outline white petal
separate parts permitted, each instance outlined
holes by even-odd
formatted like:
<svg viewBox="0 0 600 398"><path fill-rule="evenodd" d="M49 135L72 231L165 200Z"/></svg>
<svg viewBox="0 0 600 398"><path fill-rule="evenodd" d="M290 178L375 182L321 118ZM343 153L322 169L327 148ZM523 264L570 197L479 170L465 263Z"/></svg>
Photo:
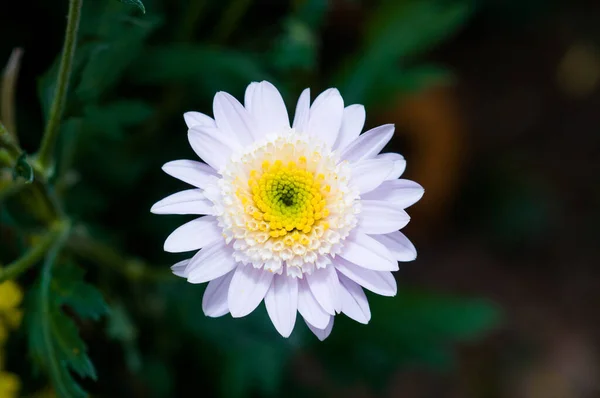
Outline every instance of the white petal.
<svg viewBox="0 0 600 398"><path fill-rule="evenodd" d="M344 246L339 256L355 264L367 269L378 271L393 271L398 270L398 265L388 249L382 244L371 237L359 231L354 230L344 241Z"/></svg>
<svg viewBox="0 0 600 398"><path fill-rule="evenodd" d="M351 162L356 162L363 159L369 159L374 157L380 152L393 136L394 132L394 125L390 124L386 124L372 129L364 133L351 143L342 151L340 156L342 160L347 160Z"/></svg>
<svg viewBox="0 0 600 398"><path fill-rule="evenodd" d="M399 178L404 172L406 168L406 161L402 155L395 153L384 153L376 156L376 159L383 159L390 160L394 162L394 167L386 179L387 180L393 180Z"/></svg>
<svg viewBox="0 0 600 398"><path fill-rule="evenodd" d="M366 234L384 234L396 231L406 226L410 220L410 216L405 212L401 206L386 201L372 200L361 200L361 211L358 217L359 229Z"/></svg>
<svg viewBox="0 0 600 398"><path fill-rule="evenodd" d="M347 261L342 258L336 257L334 264L338 271L365 288L377 294L385 296L395 296L397 292L397 285L394 277L392 273L388 271L377 271L369 270Z"/></svg>
<svg viewBox="0 0 600 398"><path fill-rule="evenodd" d="M189 283L203 283L212 280L229 272L238 265L234 259L232 249L226 246L225 242L221 241L203 248L191 259L186 272Z"/></svg>
<svg viewBox="0 0 600 398"><path fill-rule="evenodd" d="M213 168L218 171L224 166L230 157L233 151L242 149L236 141L226 136L223 132L216 128L203 126L196 126L188 131L188 140L192 148L200 158Z"/></svg>
<svg viewBox="0 0 600 398"><path fill-rule="evenodd" d="M334 144L341 128L344 109L344 105L342 97L337 89L329 89L318 95L310 109L310 114L308 123L307 134L318 137L329 145L330 149Z"/></svg>
<svg viewBox="0 0 600 398"><path fill-rule="evenodd" d="M373 238L385 245L397 261L407 262L415 260L417 256L417 252L415 247L403 233L399 231L396 231L392 233L383 235L374 235Z"/></svg>
<svg viewBox="0 0 600 398"><path fill-rule="evenodd" d="M179 262L170 267L174 275L181 277L186 277L185 273L188 265L190 261L190 259L186 259Z"/></svg>
<svg viewBox="0 0 600 398"><path fill-rule="evenodd" d="M306 88L301 94L298 100L294 117L293 124L293 128L297 131L302 133L306 132L307 127L310 113L310 89Z"/></svg>
<svg viewBox="0 0 600 398"><path fill-rule="evenodd" d="M309 328L317 337L320 341L324 341L330 334L332 330L334 321L334 316L330 316L329 319L327 326L323 329L321 329L317 328L309 323L309 322L305 320L306 323Z"/></svg>
<svg viewBox="0 0 600 398"><path fill-rule="evenodd" d="M204 195L200 189L191 189L178 192L167 197L159 201L152 206L151 212L155 214L212 214L213 210L213 205L210 201L206 200Z"/></svg>
<svg viewBox="0 0 600 398"><path fill-rule="evenodd" d="M340 130L339 135L333 148L337 150L342 150L359 136L364 126L366 115L365 109L363 105L354 104L349 106L344 109L342 124Z"/></svg>
<svg viewBox="0 0 600 398"><path fill-rule="evenodd" d="M174 160L163 165L162 170L169 175L182 181L197 187L200 188L204 188L211 182L218 178L218 173L211 167L201 162L190 160Z"/></svg>
<svg viewBox="0 0 600 398"><path fill-rule="evenodd" d="M381 185L374 190L362 196L361 198L367 200L386 201L404 209L412 205L422 198L424 191L423 187L417 183L409 180L401 179L396 179L383 182Z"/></svg>
<svg viewBox="0 0 600 398"><path fill-rule="evenodd" d="M327 326L330 316L322 307L315 298L311 291L305 278L298 280L298 310L304 319L309 323L318 328L324 329Z"/></svg>
<svg viewBox="0 0 600 398"><path fill-rule="evenodd" d="M265 296L272 282L274 274L259 268L255 268L251 265L239 265L236 270L228 293L228 301L231 314L234 318L246 316L254 310L258 306Z"/></svg>
<svg viewBox="0 0 600 398"><path fill-rule="evenodd" d="M225 92L219 92L214 96L213 107L213 111L217 127L229 137L233 138L242 145L248 145L252 143L257 129L253 118L237 99Z"/></svg>
<svg viewBox="0 0 600 398"><path fill-rule="evenodd" d="M233 271L222 276L212 280L209 282L203 296L202 303L202 308L205 315L209 317L219 317L229 313L228 300L228 290L234 273Z"/></svg>
<svg viewBox="0 0 600 398"><path fill-rule="evenodd" d="M363 290L359 285L342 274L338 274L341 283L342 312L352 319L360 323L367 324L371 317L370 307L366 296Z"/></svg>
<svg viewBox="0 0 600 398"><path fill-rule="evenodd" d="M245 107L254 118L257 129L257 136L263 137L272 133L280 133L284 131L288 131L290 127L288 115L286 107L282 97L278 90L270 82L264 81L259 83L251 83L247 88L245 94Z"/></svg>
<svg viewBox="0 0 600 398"><path fill-rule="evenodd" d="M265 297L265 305L270 318L278 332L284 337L289 337L293 329L295 324L298 305L298 278L289 277L285 274L275 275L268 291Z"/></svg>
<svg viewBox="0 0 600 398"><path fill-rule="evenodd" d="M218 227L216 218L212 216L201 217L182 225L171 233L167 238L164 244L164 250L168 252L174 253L190 251L199 249L223 239L222 234L222 229Z"/></svg>
<svg viewBox="0 0 600 398"><path fill-rule="evenodd" d="M339 282L335 268L331 266L328 266L322 269L317 269L311 274L306 274L306 278L311 291L318 302L325 311L330 314L333 315L341 310L341 302L339 296Z"/></svg>
<svg viewBox="0 0 600 398"><path fill-rule="evenodd" d="M352 166L352 173L351 182L361 194L371 191L378 187L386 179L393 167L393 162L387 160L373 159L363 160L350 166Z"/></svg>
<svg viewBox="0 0 600 398"><path fill-rule="evenodd" d="M185 112L184 115L184 119L188 128L188 129L197 126L206 126L215 127L216 125L214 120L210 117L202 113L198 112Z"/></svg>

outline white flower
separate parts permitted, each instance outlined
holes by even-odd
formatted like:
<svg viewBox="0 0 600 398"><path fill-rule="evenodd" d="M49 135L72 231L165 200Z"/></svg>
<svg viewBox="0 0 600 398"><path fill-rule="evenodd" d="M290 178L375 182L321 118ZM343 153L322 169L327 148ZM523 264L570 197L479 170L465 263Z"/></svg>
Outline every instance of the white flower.
<svg viewBox="0 0 600 398"><path fill-rule="evenodd" d="M423 197L423 188L415 182L399 179L405 168L405 159L397 153L379 153L393 136L394 125L384 125L360 134L365 121L365 110L361 104L346 107L337 89L330 89L319 95L311 105L308 88L299 97L292 127L282 97L272 83L251 83L246 90L244 106L228 93L216 93L213 106L214 119L199 112L189 112L184 115L192 148L205 163L189 160L178 160L164 164L163 171L195 187L172 195L156 203L151 210L154 214L188 214L205 215L179 227L167 239L164 247L167 252L186 252L200 249L192 258L173 265L173 273L193 283L209 282L204 294L202 306L206 316L217 317L230 313L234 317L242 317L252 312L264 299L267 311L276 329L286 338L292 333L298 311L319 339L324 340L331 332L335 314L342 312L354 320L366 324L370 319L370 310L363 288L384 296L394 296L398 288L391 272L398 270L398 261L410 261L416 258L416 249L399 230L410 221L405 209Z"/></svg>

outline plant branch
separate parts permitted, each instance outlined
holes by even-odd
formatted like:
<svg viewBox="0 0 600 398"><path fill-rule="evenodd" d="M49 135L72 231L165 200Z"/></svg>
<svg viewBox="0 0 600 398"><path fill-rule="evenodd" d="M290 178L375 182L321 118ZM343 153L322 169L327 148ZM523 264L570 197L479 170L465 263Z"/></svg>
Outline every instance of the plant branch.
<svg viewBox="0 0 600 398"><path fill-rule="evenodd" d="M24 256L10 264L0 270L0 283L10 279L14 279L37 263L59 240L63 239L69 228L69 223L64 221L53 224L51 228L36 245L31 248Z"/></svg>
<svg viewBox="0 0 600 398"><path fill-rule="evenodd" d="M42 141L37 160L42 168L51 175L54 164L54 154L62 116L66 100L74 55L76 47L77 35L81 12L82 0L70 0L68 18L64 44L57 82L49 117Z"/></svg>

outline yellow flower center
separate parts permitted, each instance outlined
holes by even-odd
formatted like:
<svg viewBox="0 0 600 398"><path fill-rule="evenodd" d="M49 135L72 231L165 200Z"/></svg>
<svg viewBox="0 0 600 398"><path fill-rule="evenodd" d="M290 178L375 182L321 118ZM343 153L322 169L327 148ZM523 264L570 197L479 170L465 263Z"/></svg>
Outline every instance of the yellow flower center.
<svg viewBox="0 0 600 398"><path fill-rule="evenodd" d="M252 199L247 196L239 196L245 206L245 212L253 219L246 224L251 231L265 231L264 238L270 237L272 240L281 242L286 246L296 246L296 251L305 252L300 246L307 246L311 243L310 235L313 230L320 235L329 228L329 224L322 220L330 214L326 206L325 196L332 188L328 185L323 183L324 174L314 174L306 169L307 160L302 155L297 162L290 161L285 166L280 159L272 163L266 160L262 164L260 170L255 169L251 170L248 185Z"/></svg>
<svg viewBox="0 0 600 398"><path fill-rule="evenodd" d="M324 174L315 175L306 169L306 157L300 157L298 163L291 161L284 166L282 161L278 160L273 163L265 160L262 164L262 170L251 170L250 177L248 182L252 195L254 209L247 207L253 219L259 222L263 221L268 224L270 237L275 238L290 235L293 240L308 243L308 239L301 239L305 234L309 234L315 225L323 225L324 229L328 229L326 224L319 221L330 214L326 206L326 201L322 192L331 190L328 185L323 184Z"/></svg>
<svg viewBox="0 0 600 398"><path fill-rule="evenodd" d="M223 177L219 182L219 195L215 196L217 216L226 242L233 242L232 247L236 261L279 273L286 269L288 274L297 277L316 268L324 268L341 249L343 241L357 222L356 215L359 210L357 199L359 194L349 187L350 167L344 162L340 162L336 154L317 138L292 131L288 131L257 143L234 157L222 172Z"/></svg>

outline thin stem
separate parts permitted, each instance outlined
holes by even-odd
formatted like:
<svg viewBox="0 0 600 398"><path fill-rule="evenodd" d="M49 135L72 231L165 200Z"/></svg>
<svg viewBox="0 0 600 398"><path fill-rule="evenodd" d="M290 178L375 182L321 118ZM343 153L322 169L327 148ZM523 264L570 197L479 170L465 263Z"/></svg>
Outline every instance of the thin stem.
<svg viewBox="0 0 600 398"><path fill-rule="evenodd" d="M16 85L18 78L20 66L20 60L23 54L23 50L20 48L15 48L12 52L3 74L2 80L0 100L0 119L4 121L10 133L12 133L14 141L18 143L18 138L16 129L15 104L15 99Z"/></svg>
<svg viewBox="0 0 600 398"><path fill-rule="evenodd" d="M46 127L37 159L42 168L49 174L51 174L54 163L53 157L58 136L59 129L68 90L68 86L71 73L77 38L77 34L81 12L82 0L70 0L67 25L63 50L56 87L48 121Z"/></svg>
<svg viewBox="0 0 600 398"><path fill-rule="evenodd" d="M68 385L68 381L63 379L65 376L62 370L62 366L56 355L50 328L51 321L50 318L50 289L52 278L52 269L59 253L63 246L69 231L69 223L64 223L63 228L51 244L44 263L41 279L39 293L39 303L41 322L40 321L41 333L44 343L45 354L54 388L59 396L70 396Z"/></svg>
<svg viewBox="0 0 600 398"><path fill-rule="evenodd" d="M0 283L10 279L14 279L37 263L58 240L62 239L68 229L68 222L56 222L47 233L43 237L40 242L33 247L22 257L4 268L0 269Z"/></svg>

